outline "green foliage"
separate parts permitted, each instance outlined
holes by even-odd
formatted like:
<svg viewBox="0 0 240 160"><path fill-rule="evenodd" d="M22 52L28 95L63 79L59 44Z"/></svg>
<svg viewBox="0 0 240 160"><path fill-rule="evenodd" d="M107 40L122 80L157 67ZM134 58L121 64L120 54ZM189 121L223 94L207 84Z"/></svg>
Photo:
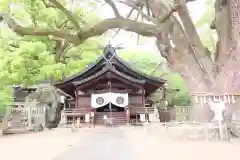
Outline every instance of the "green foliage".
<svg viewBox="0 0 240 160"><path fill-rule="evenodd" d="M71 48L67 53L66 63L55 63L54 56L56 42L50 37L40 37L28 36L20 37L6 27L1 27L0 30L0 110L11 103L11 86L14 84L18 84L26 86L37 83L41 81L53 78L58 80L63 78L63 76L68 76L76 73L85 68L90 63L94 61L102 52L96 48L102 43L100 38L93 38L89 39L83 44ZM35 26L48 29L57 27L66 21L66 16L60 11L50 7L47 9L41 1L25 0L13 0L11 4L9 5L8 1L0 0L0 7L1 11L5 11L10 13L19 24L31 27ZM163 66L158 64L164 60L160 57L147 52L135 50L124 50L119 52L119 55L129 62L135 67L148 74L160 77L164 73L162 67ZM87 27L93 23L99 20L99 18L94 10L95 5L91 3L91 7L75 7L79 5L72 5L71 9L75 18L77 18L81 28ZM174 104L186 104L187 94L180 77L173 74L163 78L165 78L171 82L169 85L180 89L180 92L174 95L168 95ZM67 21L68 32L76 32L76 29L71 29L73 24ZM66 4L66 0L61 0L62 4ZM0 26L4 26L1 23Z"/></svg>
<svg viewBox="0 0 240 160"><path fill-rule="evenodd" d="M146 52L138 50L124 50L119 53L120 56L131 64L136 68L143 72L147 74L167 80L168 86L167 99L170 103L171 105L186 106L190 105L190 97L188 92L180 75L179 75L175 73L168 72L168 73L164 72L164 66L162 65L158 65L164 60L159 56L157 56L148 52ZM175 91L178 89L180 91Z"/></svg>
<svg viewBox="0 0 240 160"><path fill-rule="evenodd" d="M5 87L2 89L0 89L0 113L5 111L6 106L9 106L11 103L11 98L12 100L11 94L12 96L12 91L10 87Z"/></svg>
<svg viewBox="0 0 240 160"><path fill-rule="evenodd" d="M0 108L8 105L11 101L11 86L14 84L18 84L26 86L40 82L51 78L60 79L64 76L73 74L86 67L86 65L96 58L99 52L96 53L95 50L82 52L85 49L97 48L101 41L99 38L92 38L87 40L84 44L73 47L67 52L68 59L66 64L60 63L56 64L54 60L55 46L56 42L50 37L43 37L27 36L21 37L17 35L9 29L2 23L0 23L0 101ZM49 7L47 9L41 1L25 0L14 0L10 3L7 1L0 1L0 10L2 11L9 12L16 21L23 26L32 27L36 26L40 28L56 28L68 19L60 10ZM94 11L94 4L91 4L91 6L86 8L76 6L70 10L74 13L73 14L78 20L80 26L85 27L98 19L97 15ZM76 32L72 27L72 23L67 22L67 28L69 32ZM61 4L66 4L67 1L61 0Z"/></svg>
<svg viewBox="0 0 240 160"><path fill-rule="evenodd" d="M215 13L214 8L214 4L215 0L206 0L205 3L205 9L201 16L200 17L195 23L195 27L196 26L200 36L202 43L203 41L204 46L208 48L211 52L215 51L215 46L217 39L217 35L215 30L211 30L210 27L210 25L212 21L214 18Z"/></svg>
<svg viewBox="0 0 240 160"><path fill-rule="evenodd" d="M188 92L184 84L184 82L180 75L175 73L171 73L173 74L169 74L162 77L167 80L168 84L168 89L167 100L168 100L170 104L180 106L186 106L190 105L190 97ZM176 90L178 89L179 91Z"/></svg>
<svg viewBox="0 0 240 160"><path fill-rule="evenodd" d="M144 51L136 49L135 50L131 49L127 49L125 50L120 50L118 53L119 55L129 63L135 67L139 69L143 72L149 74L153 74L151 73L155 71L156 68L160 69L158 67L158 66L163 60L163 58L154 54ZM159 70L158 71L157 73L159 73Z"/></svg>

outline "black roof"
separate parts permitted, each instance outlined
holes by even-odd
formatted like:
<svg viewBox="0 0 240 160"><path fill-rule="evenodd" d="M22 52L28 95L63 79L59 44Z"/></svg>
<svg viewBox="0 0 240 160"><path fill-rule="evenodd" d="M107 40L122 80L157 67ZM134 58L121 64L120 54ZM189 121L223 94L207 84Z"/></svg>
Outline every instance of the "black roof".
<svg viewBox="0 0 240 160"><path fill-rule="evenodd" d="M119 76L124 77L130 81L135 82L133 83L144 84L145 82L145 80L142 80L136 79L126 75L125 74L118 71L115 68L107 66L105 67L101 70L102 71L96 73L92 75L87 78L83 79L79 81L76 81L72 82L73 84L77 86L92 80L93 79L94 79L99 76L103 75L105 73L110 72L114 73Z"/></svg>
<svg viewBox="0 0 240 160"><path fill-rule="evenodd" d="M73 82L76 86L76 84L81 82L86 81L86 78L90 79L94 77L93 75L97 76L96 75L96 73L101 71L106 65L111 64L115 69L116 67L115 74L117 70L121 76L127 76L132 78L136 80L144 80L146 84L154 86L157 88L163 85L166 81L162 79L158 78L148 75L133 67L127 63L120 57L116 54L116 48L112 47L109 43L104 49L104 54L98 58L97 59L94 63L89 64L88 67L81 72L66 78L59 82L54 84L56 87L61 88L65 85L69 83L73 85Z"/></svg>

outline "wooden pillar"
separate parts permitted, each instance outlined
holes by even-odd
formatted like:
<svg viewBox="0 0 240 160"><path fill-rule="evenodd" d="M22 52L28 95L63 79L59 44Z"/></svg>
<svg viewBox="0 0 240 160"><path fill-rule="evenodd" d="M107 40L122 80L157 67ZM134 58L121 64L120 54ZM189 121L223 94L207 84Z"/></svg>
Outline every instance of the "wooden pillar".
<svg viewBox="0 0 240 160"><path fill-rule="evenodd" d="M27 109L28 109L27 114L28 112L28 128L31 128L32 126L32 111L31 106L28 106Z"/></svg>
<svg viewBox="0 0 240 160"><path fill-rule="evenodd" d="M95 126L95 116L96 112L95 114L96 110L97 109L92 109L93 114L92 119L92 123L94 128Z"/></svg>
<svg viewBox="0 0 240 160"><path fill-rule="evenodd" d="M75 108L78 108L78 91L76 89L75 94L76 99L74 100L76 100L75 104Z"/></svg>
<svg viewBox="0 0 240 160"><path fill-rule="evenodd" d="M130 123L130 110L128 106L125 108L126 116L127 124L129 127Z"/></svg>
<svg viewBox="0 0 240 160"><path fill-rule="evenodd" d="M88 121L89 125L89 129L91 126L91 106L89 105L88 109L89 119L89 123Z"/></svg>
<svg viewBox="0 0 240 160"><path fill-rule="evenodd" d="M142 89L142 103L144 108L145 116L145 120L146 122L146 117L149 117L147 116L148 112L147 109L145 105L145 89ZM148 121L148 120L147 119L147 121Z"/></svg>
<svg viewBox="0 0 240 160"><path fill-rule="evenodd" d="M145 91L146 90L142 89L142 102L144 108L145 106Z"/></svg>

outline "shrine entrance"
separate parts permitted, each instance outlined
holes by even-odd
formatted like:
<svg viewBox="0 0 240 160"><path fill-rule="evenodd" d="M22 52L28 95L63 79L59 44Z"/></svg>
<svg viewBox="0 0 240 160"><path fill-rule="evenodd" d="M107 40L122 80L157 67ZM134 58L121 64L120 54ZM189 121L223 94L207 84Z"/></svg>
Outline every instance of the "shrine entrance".
<svg viewBox="0 0 240 160"><path fill-rule="evenodd" d="M99 57L94 64L89 65L85 70L65 79L53 86L70 95L65 104L68 108L63 110L63 117L67 115L74 116L83 115L85 119L84 123L99 125L103 125L105 120L112 120L114 125L128 125L132 122L130 117L141 113L143 115L148 114L152 114L154 109L152 105L153 103L148 98L159 88L164 87L165 80L160 79L143 74L141 71L133 68L116 54L116 48L108 44L104 49L104 54ZM74 106L71 108L67 106Z"/></svg>
<svg viewBox="0 0 240 160"><path fill-rule="evenodd" d="M125 110L125 108L117 106L113 104L112 103L110 107L110 104L108 104L102 107L100 107L96 109L96 112L124 112Z"/></svg>

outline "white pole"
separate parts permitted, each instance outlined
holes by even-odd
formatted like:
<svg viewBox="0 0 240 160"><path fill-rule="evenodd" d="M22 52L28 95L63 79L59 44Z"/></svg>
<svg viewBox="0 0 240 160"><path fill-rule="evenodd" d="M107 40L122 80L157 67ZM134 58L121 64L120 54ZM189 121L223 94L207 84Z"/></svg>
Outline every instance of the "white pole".
<svg viewBox="0 0 240 160"><path fill-rule="evenodd" d="M109 106L110 112L110 120L112 126L112 107L110 102ZM110 94L111 92L111 81L109 81L110 83L109 82L110 88Z"/></svg>
<svg viewBox="0 0 240 160"><path fill-rule="evenodd" d="M31 115L31 107L28 106L28 112L27 110L28 114L28 127L30 128L32 126Z"/></svg>
<svg viewBox="0 0 240 160"><path fill-rule="evenodd" d="M221 120L218 120L219 129L220 137L221 140L224 140L225 136L224 138L224 134L222 122Z"/></svg>

